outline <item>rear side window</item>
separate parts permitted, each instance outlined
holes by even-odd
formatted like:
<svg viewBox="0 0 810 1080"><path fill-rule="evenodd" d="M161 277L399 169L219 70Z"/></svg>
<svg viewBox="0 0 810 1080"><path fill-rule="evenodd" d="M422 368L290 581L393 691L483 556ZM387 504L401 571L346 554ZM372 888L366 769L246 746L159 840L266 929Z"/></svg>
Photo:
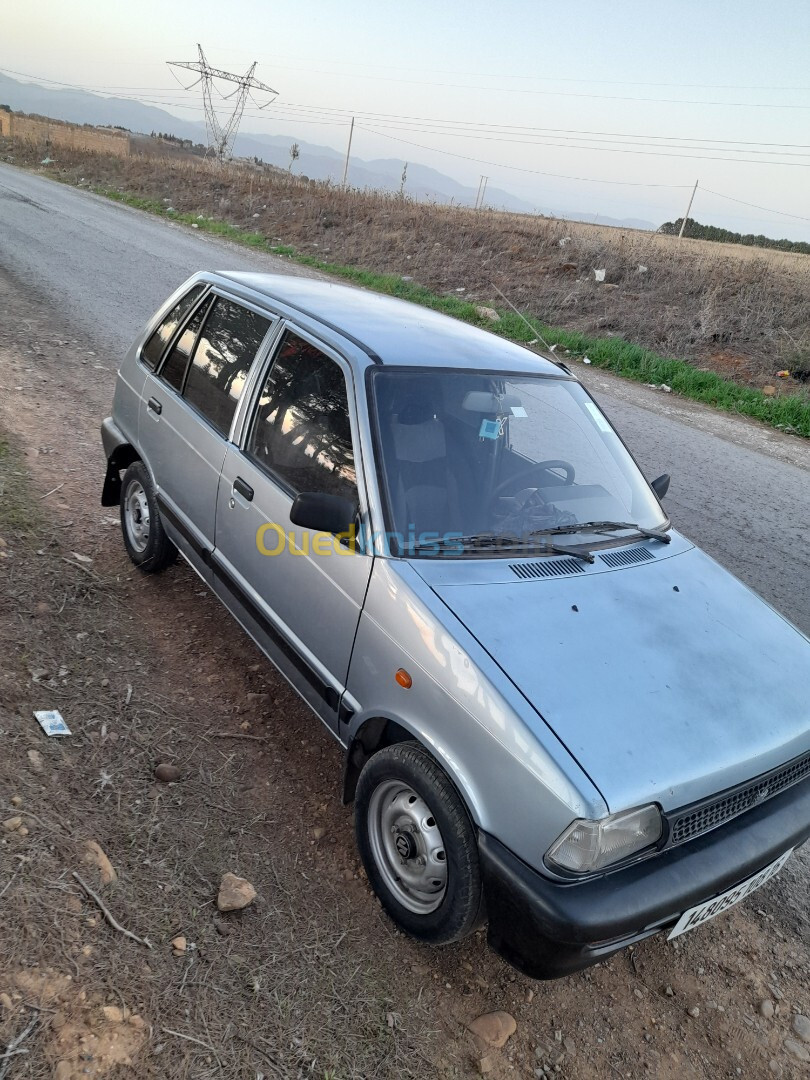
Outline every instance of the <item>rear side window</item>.
<svg viewBox="0 0 810 1080"><path fill-rule="evenodd" d="M218 296L215 301L200 335L185 382L184 397L222 434L228 433L236 406L251 365L261 344L271 325L270 320L230 300Z"/></svg>
<svg viewBox="0 0 810 1080"><path fill-rule="evenodd" d="M291 331L286 331L261 393L247 448L249 455L277 475L296 492L307 491L340 495L357 502L357 490L346 381L338 365L313 345Z"/></svg>
<svg viewBox="0 0 810 1080"><path fill-rule="evenodd" d="M176 390L181 392L189 359L207 311L210 307L210 302L204 303L189 322L171 349L162 366L159 373L160 377Z"/></svg>
<svg viewBox="0 0 810 1080"><path fill-rule="evenodd" d="M141 358L146 365L152 369L156 368L166 346L184 319L203 292L205 285L201 283L196 285L184 295L153 333L141 351Z"/></svg>

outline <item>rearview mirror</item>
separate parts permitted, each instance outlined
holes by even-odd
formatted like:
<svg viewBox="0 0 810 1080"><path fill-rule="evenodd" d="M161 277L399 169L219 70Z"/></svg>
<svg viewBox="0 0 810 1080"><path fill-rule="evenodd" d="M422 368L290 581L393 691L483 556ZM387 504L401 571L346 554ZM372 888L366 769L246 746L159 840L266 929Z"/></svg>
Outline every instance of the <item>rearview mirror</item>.
<svg viewBox="0 0 810 1080"><path fill-rule="evenodd" d="M516 394L504 394L500 395L483 391L468 391L462 402L462 410L484 414L508 415L510 410L521 406L521 400Z"/></svg>
<svg viewBox="0 0 810 1080"><path fill-rule="evenodd" d="M345 497L315 492L302 492L296 498L290 510L290 520L294 525L320 532L336 534L347 532L354 521L356 509L355 504Z"/></svg>
<svg viewBox="0 0 810 1080"><path fill-rule="evenodd" d="M657 496L660 500L664 498L669 488L671 478L669 474L663 474L652 481L650 485Z"/></svg>

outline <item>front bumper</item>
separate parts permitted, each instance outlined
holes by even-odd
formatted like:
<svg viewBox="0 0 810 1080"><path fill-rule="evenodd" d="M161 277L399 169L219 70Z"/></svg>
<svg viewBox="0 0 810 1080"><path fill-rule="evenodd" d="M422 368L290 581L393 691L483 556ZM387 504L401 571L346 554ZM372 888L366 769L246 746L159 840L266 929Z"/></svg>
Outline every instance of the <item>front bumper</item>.
<svg viewBox="0 0 810 1080"><path fill-rule="evenodd" d="M561 977L591 965L626 946L672 926L684 911L729 890L761 870L789 848L797 847L810 836L810 778L717 829L650 858L598 878L571 884L556 883L528 866L491 835L479 833L479 847L489 925L488 940L493 949L524 974L541 980Z"/></svg>

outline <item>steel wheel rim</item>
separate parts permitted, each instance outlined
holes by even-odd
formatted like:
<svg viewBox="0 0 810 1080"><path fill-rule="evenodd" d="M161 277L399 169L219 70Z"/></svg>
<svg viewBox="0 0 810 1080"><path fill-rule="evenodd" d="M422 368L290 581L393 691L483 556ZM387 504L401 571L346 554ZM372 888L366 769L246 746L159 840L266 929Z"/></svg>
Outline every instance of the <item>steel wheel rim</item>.
<svg viewBox="0 0 810 1080"><path fill-rule="evenodd" d="M128 539L131 545L137 552L142 553L146 548L149 540L150 526L150 514L148 501L145 490L139 481L133 480L128 485L124 501L124 521Z"/></svg>
<svg viewBox="0 0 810 1080"><path fill-rule="evenodd" d="M368 831L375 864L388 889L403 907L415 914L430 914L442 904L447 888L447 863L445 847L438 825L427 803L408 785L398 780L388 780L379 784L372 793L368 810Z"/></svg>

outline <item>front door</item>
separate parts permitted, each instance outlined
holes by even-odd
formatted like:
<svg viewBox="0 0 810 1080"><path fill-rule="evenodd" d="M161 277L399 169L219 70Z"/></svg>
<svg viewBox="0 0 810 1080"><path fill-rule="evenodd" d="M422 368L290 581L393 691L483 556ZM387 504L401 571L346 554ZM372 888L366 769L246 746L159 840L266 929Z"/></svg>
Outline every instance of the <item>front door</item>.
<svg viewBox="0 0 810 1080"><path fill-rule="evenodd" d="M362 484L358 485L359 460L352 428L353 393L350 366L292 328L285 329L248 417L241 446L228 445L217 502L215 585L228 605L330 728L337 730L339 701L346 682L353 643L373 560L358 544L291 525L290 508L300 492L323 492L347 497L363 510Z"/></svg>

